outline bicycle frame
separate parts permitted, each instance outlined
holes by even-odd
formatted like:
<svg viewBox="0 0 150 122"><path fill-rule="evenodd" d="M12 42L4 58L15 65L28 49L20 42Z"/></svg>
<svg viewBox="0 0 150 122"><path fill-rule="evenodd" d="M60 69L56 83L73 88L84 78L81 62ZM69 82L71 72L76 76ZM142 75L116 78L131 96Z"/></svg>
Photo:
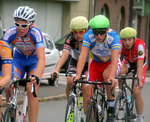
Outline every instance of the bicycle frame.
<svg viewBox="0 0 150 122"><path fill-rule="evenodd" d="M13 84L14 84L12 91L12 97L10 98L10 102L9 102L7 107L6 107L4 115L5 119L5 122L12 121L13 118L13 121L18 122L26 122L27 109L28 101L26 91L26 86L24 92L23 92L24 94L24 100L23 107L22 111L20 111L18 106L17 99L18 92L20 91L17 85L17 83L21 82L26 83L26 82L30 82L30 79L20 79L18 80L14 80ZM35 92L35 87L32 83L31 93L32 93L34 97L37 97L37 94ZM37 85L39 82L39 80L37 80Z"/></svg>
<svg viewBox="0 0 150 122"><path fill-rule="evenodd" d="M7 104L12 104L14 109L16 109L16 121L19 122L21 121L22 122L22 121L25 122L27 117L27 109L28 101L27 97L26 90L22 93L24 93L24 99L22 111L20 111L18 107L17 100L18 92L20 92L17 86L17 84L14 84L14 87L12 91L12 97L10 98L10 102Z"/></svg>
<svg viewBox="0 0 150 122"><path fill-rule="evenodd" d="M122 88L121 89L123 101L126 103L126 106L123 107L127 107L126 110L127 108L128 120L131 121L135 121L137 118L133 118L135 119L133 120L132 116L136 116L135 115L133 111L134 107L134 100L135 102L134 98L133 93L134 82L137 81L137 86L139 81L138 80L138 77L127 77L124 75L121 77L117 77L117 79L122 79ZM131 86L128 85L126 81L128 79L132 79L132 83ZM129 96L129 93L130 93L131 102L129 103L127 99L127 96ZM127 94L127 90L130 92L128 93Z"/></svg>

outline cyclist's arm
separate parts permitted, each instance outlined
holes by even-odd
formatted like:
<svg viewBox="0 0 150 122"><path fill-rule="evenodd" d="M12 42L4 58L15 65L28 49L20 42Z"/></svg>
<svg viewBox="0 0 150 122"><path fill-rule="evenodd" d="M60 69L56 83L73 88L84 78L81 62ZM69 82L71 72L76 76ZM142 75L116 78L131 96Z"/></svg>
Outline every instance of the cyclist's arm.
<svg viewBox="0 0 150 122"><path fill-rule="evenodd" d="M45 48L44 47L40 47L36 49L37 53L37 55L38 61L36 70L35 75L40 78L44 71L45 65Z"/></svg>
<svg viewBox="0 0 150 122"><path fill-rule="evenodd" d="M137 63L137 75L139 79L139 82L142 82L143 69L144 60L138 60ZM139 87L140 87L140 86L139 85Z"/></svg>
<svg viewBox="0 0 150 122"><path fill-rule="evenodd" d="M3 64L2 67L2 75L3 75L1 80L0 81L0 86L3 88L9 84L11 80L12 64Z"/></svg>
<svg viewBox="0 0 150 122"><path fill-rule="evenodd" d="M81 51L77 65L77 71L75 80L78 80L80 77L85 64L86 60L89 50L89 48L84 46L82 46Z"/></svg>
<svg viewBox="0 0 150 122"><path fill-rule="evenodd" d="M114 49L113 51L112 49L111 56L111 71L109 77L109 79L115 79L117 69L118 59L119 53L119 49Z"/></svg>
<svg viewBox="0 0 150 122"><path fill-rule="evenodd" d="M69 51L65 50L64 49L61 57L62 58L60 58L56 67L54 71L55 72L59 72L60 69L66 61L69 55Z"/></svg>

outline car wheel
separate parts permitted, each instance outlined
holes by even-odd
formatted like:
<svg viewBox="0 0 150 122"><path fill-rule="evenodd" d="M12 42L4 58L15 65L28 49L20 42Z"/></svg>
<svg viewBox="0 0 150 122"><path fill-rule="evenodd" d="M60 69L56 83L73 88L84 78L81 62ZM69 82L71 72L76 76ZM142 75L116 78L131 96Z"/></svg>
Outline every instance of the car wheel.
<svg viewBox="0 0 150 122"><path fill-rule="evenodd" d="M50 86L54 86L54 79L53 81L50 77L50 79L48 79L48 83Z"/></svg>

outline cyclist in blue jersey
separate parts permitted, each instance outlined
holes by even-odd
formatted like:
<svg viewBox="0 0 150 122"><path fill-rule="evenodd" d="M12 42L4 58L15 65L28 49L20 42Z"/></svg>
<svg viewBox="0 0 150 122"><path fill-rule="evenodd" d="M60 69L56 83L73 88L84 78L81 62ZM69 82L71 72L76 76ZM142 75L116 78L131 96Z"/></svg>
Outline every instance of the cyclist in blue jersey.
<svg viewBox="0 0 150 122"><path fill-rule="evenodd" d="M98 15L96 16L90 20L89 25L91 28L90 30L85 33L83 40L82 49L81 47L81 52L77 65L77 74L75 78L75 81L79 79L81 74L81 72L84 66L86 57L87 57L89 51L91 60L89 68L89 81L97 80L100 81L110 82L111 79L112 81L112 87L116 88L115 87L117 84L115 80L115 76L119 74L120 68L119 52L120 46L120 39L118 34L113 30L109 28L110 24L108 18L103 15ZM106 86L107 98L108 105L107 116L107 122L114 122L114 107L115 99L111 94L110 87L108 86ZM87 101L85 102L89 103L90 102L90 98L92 95L91 89L92 91L93 89L92 85L87 85L86 88L86 97ZM87 103L87 108L85 112L87 112L88 108L88 104Z"/></svg>
<svg viewBox="0 0 150 122"><path fill-rule="evenodd" d="M15 22L14 20L15 25L8 29L4 36L3 41L7 43L8 44L12 43L11 44L15 45L16 49L15 49L13 58L14 62L14 76L16 79L20 79L24 77L25 72L27 72L29 77L31 80L31 82L26 85L28 100L28 112L29 122L37 122L38 110L38 98L33 96L33 94L31 92L31 87L33 83L35 86L35 90L36 94L39 86L39 85L36 84L36 79L40 81L42 81L41 80L45 65L45 50L43 41L42 34L39 28L33 25L33 24L35 20L36 14L33 9L27 6L20 6L15 10L13 15ZM34 77L31 77L31 75L34 75Z"/></svg>
<svg viewBox="0 0 150 122"><path fill-rule="evenodd" d="M9 45L8 45L0 40L0 88L2 91L7 87L8 87L10 82L13 78L12 58L12 53L10 48ZM0 120L1 120L2 104L2 96L1 94L3 93L0 93Z"/></svg>

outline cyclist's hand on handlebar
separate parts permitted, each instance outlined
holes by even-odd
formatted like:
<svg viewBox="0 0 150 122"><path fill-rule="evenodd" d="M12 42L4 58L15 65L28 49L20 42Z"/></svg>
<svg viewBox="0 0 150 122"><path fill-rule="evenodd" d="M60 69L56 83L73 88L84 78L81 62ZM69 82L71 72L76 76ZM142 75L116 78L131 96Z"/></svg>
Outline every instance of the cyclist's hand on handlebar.
<svg viewBox="0 0 150 122"><path fill-rule="evenodd" d="M73 79L73 81L76 81L80 79L80 76L76 75Z"/></svg>
<svg viewBox="0 0 150 122"><path fill-rule="evenodd" d="M115 79L112 78L107 80L109 81L107 82L111 83L112 81L112 88L116 87L117 85L117 81L116 83Z"/></svg>
<svg viewBox="0 0 150 122"><path fill-rule="evenodd" d="M31 75L29 76L30 82L31 84L38 85L39 83L39 78L35 75Z"/></svg>
<svg viewBox="0 0 150 122"><path fill-rule="evenodd" d="M56 80L58 78L59 74L59 72L55 71L50 74L50 75L52 79L52 80ZM53 75L56 73L56 76Z"/></svg>

